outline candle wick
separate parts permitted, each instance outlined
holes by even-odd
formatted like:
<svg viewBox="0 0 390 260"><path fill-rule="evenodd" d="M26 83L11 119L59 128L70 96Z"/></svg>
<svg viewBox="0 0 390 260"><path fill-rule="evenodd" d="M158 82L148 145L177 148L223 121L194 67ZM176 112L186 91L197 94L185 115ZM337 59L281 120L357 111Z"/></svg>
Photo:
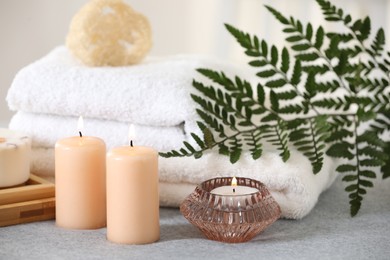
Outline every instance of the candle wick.
<svg viewBox="0 0 390 260"><path fill-rule="evenodd" d="M235 193L235 188L233 188L233 193Z"/></svg>
<svg viewBox="0 0 390 260"><path fill-rule="evenodd" d="M133 140L130 140L129 146L130 145L132 148L133 146Z"/></svg>
<svg viewBox="0 0 390 260"><path fill-rule="evenodd" d="M80 130L79 133L80 137L82 137L82 134Z"/></svg>

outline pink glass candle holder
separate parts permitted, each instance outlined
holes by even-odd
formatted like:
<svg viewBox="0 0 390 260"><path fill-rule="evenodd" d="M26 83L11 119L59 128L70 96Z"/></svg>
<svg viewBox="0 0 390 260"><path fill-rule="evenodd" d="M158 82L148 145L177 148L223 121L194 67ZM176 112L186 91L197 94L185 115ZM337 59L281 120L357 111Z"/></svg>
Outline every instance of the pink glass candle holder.
<svg viewBox="0 0 390 260"><path fill-rule="evenodd" d="M237 188L241 186L255 188L253 193L244 194L233 194L222 195L212 193L214 189L224 186L230 186L232 182L232 177L222 177L205 181L198 185L195 189L181 204L180 210L184 217L191 223L200 229L203 234L209 239L229 243L237 243L249 241L279 218L281 213L279 206L263 183L253 179L237 177Z"/></svg>

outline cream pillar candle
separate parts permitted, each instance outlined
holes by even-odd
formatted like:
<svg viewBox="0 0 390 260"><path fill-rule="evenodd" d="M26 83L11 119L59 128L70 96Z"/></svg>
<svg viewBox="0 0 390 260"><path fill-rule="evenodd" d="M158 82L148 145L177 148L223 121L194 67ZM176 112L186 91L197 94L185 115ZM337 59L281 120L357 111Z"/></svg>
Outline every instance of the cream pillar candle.
<svg viewBox="0 0 390 260"><path fill-rule="evenodd" d="M23 183L27 181L29 177L30 173L31 147L31 139L24 134L19 132L7 129L1 128L0 131L0 188L8 187L18 185Z"/></svg>
<svg viewBox="0 0 390 260"><path fill-rule="evenodd" d="M140 146L132 146L132 140L131 145L114 148L110 150L107 156L107 239L113 242L128 244L142 244L151 243L157 241L160 235L159 214L158 172L158 153L154 149Z"/></svg>
<svg viewBox="0 0 390 260"><path fill-rule="evenodd" d="M106 223L106 200L105 163L106 147L104 141L96 137L82 136L81 131L79 136L65 138L58 141L55 146L55 181L56 187L55 191L56 197L56 224L61 227L75 229L93 229L105 227Z"/></svg>

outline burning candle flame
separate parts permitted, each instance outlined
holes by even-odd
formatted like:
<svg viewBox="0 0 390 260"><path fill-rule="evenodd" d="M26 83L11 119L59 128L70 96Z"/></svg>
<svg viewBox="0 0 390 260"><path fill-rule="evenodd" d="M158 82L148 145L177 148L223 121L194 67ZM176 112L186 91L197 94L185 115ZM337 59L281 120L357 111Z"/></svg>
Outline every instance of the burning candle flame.
<svg viewBox="0 0 390 260"><path fill-rule="evenodd" d="M78 130L80 137L82 137L82 133L84 130L84 125L82 116L80 116L78 120Z"/></svg>
<svg viewBox="0 0 390 260"><path fill-rule="evenodd" d="M233 177L231 184L231 185L233 188L233 193L235 193L235 188L237 185L237 181L236 177Z"/></svg>
<svg viewBox="0 0 390 260"><path fill-rule="evenodd" d="M231 184L231 186L235 187L236 185L237 187L237 181L236 177L233 177Z"/></svg>
<svg viewBox="0 0 390 260"><path fill-rule="evenodd" d="M134 125L132 124L130 124L128 135L129 143L130 141L130 146L133 146L133 141L135 138L135 132Z"/></svg>

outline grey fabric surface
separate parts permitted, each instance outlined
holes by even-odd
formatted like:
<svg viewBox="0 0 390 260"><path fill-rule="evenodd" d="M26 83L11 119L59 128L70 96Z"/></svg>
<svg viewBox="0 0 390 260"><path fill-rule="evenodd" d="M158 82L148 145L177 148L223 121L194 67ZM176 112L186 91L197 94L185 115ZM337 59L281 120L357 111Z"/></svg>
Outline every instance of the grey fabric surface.
<svg viewBox="0 0 390 260"><path fill-rule="evenodd" d="M348 195L343 190L343 184L339 179L329 190L322 194L317 205L309 215L301 220L279 220L251 241L239 244L227 244L208 240L180 214L179 210L162 208L160 212L161 238L158 242L146 245L123 245L111 243L106 240L106 229L82 231L67 230L56 227L54 221L46 221L0 228L0 259L203 259L356 259L390 259L390 180L375 183L376 188L369 191L357 216L352 219L349 215Z"/></svg>

